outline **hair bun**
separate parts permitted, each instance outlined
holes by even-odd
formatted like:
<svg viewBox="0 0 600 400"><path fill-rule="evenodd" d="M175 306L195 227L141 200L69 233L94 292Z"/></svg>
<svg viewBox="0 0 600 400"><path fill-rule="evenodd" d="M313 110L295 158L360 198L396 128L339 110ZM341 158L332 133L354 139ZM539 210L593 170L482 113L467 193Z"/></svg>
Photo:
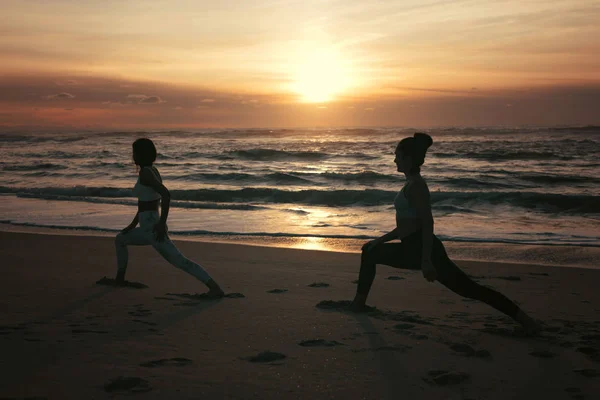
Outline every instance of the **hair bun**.
<svg viewBox="0 0 600 400"><path fill-rule="evenodd" d="M413 135L415 142L415 143L419 149L420 149L424 152L426 152L429 147L433 144L433 140L432 139L429 135L425 133L418 132Z"/></svg>

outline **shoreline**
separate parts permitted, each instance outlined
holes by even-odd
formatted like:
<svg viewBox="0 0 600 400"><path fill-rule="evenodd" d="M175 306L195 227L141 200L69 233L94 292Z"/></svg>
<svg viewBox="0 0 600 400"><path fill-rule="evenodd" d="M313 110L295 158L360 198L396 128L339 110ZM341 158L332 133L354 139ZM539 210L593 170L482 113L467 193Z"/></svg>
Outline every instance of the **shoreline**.
<svg viewBox="0 0 600 400"><path fill-rule="evenodd" d="M600 269L600 248L590 246L500 243L455 241L445 240L443 242L451 259L462 262L485 263L496 263L514 265L532 265L544 267L578 268L596 270ZM365 240L349 239L327 239L308 236L304 237L280 238L257 236L196 236L171 234L172 239L176 241L202 243L214 243L257 247L302 250L311 250L329 253L360 254L360 247ZM81 229L63 229L35 227L11 224L2 222L0 226L0 232L33 234L39 235L87 237L114 237L116 233Z"/></svg>

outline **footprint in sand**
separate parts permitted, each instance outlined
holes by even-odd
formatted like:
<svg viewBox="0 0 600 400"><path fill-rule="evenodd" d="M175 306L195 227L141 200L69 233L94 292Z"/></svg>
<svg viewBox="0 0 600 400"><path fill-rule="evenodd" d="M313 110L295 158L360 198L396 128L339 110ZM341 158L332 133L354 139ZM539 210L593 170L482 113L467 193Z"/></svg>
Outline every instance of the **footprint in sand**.
<svg viewBox="0 0 600 400"><path fill-rule="evenodd" d="M452 350L463 355L467 357L487 358L491 358L491 353L487 350L481 349L483 350L477 350L473 349L470 345L466 344L456 343L450 343L449 346Z"/></svg>
<svg viewBox="0 0 600 400"><path fill-rule="evenodd" d="M397 330L403 331L405 330L412 329L416 326L415 325L407 323L402 323L398 324L395 324L393 328Z"/></svg>
<svg viewBox="0 0 600 400"><path fill-rule="evenodd" d="M147 362L140 364L140 366L150 368L160 367L167 366L174 366L179 367L191 365L193 362L192 360L185 358L171 358L169 359L165 359L155 360Z"/></svg>
<svg viewBox="0 0 600 400"><path fill-rule="evenodd" d="M79 329L78 329L73 329L72 332L73 334L88 333L105 334L109 333L108 331L100 330Z"/></svg>
<svg viewBox="0 0 600 400"><path fill-rule="evenodd" d="M546 326L544 329L545 331L555 333L560 333L562 329L562 327L554 326Z"/></svg>
<svg viewBox="0 0 600 400"><path fill-rule="evenodd" d="M328 310L344 312L354 312L350 310L351 301L347 300L336 301L330 300L324 300L320 302L314 307L324 310ZM379 316L384 314L375 307L365 306L360 313L365 313L371 316Z"/></svg>
<svg viewBox="0 0 600 400"><path fill-rule="evenodd" d="M518 327L512 329L499 327L484 327L486 328L478 329L479 331L500 336L509 337L530 337L522 328Z"/></svg>
<svg viewBox="0 0 600 400"><path fill-rule="evenodd" d="M565 391L569 393L580 393L581 391L581 389L574 387L568 387L570 388L565 388Z"/></svg>
<svg viewBox="0 0 600 400"><path fill-rule="evenodd" d="M530 272L527 274L534 276L549 276L549 274L547 273L536 273Z"/></svg>
<svg viewBox="0 0 600 400"><path fill-rule="evenodd" d="M386 279L389 280L402 280L406 279L404 277L396 276L390 276Z"/></svg>
<svg viewBox="0 0 600 400"><path fill-rule="evenodd" d="M397 321L402 321L408 323L418 324L423 325L433 325L432 323L424 319L417 315L411 315L405 312L402 312L398 313L391 313L389 314L390 318L388 318Z"/></svg>
<svg viewBox="0 0 600 400"><path fill-rule="evenodd" d="M532 356L540 358L552 358L556 356L556 354L552 352L545 350L540 350L536 351L533 351L529 353Z"/></svg>
<svg viewBox="0 0 600 400"><path fill-rule="evenodd" d="M288 292L288 290L286 289L273 289L266 292L268 293L275 294L279 294Z"/></svg>
<svg viewBox="0 0 600 400"><path fill-rule="evenodd" d="M169 295L181 297L191 301L173 303L174 306L191 306L189 307L197 306L205 302L210 302L219 301L223 298L246 298L242 293L231 293L225 294L222 298L218 298L210 297L205 293L192 295L186 293L178 294L170 293Z"/></svg>
<svg viewBox="0 0 600 400"><path fill-rule="evenodd" d="M225 298L245 298L245 296L241 293L229 293L224 295Z"/></svg>
<svg viewBox="0 0 600 400"><path fill-rule="evenodd" d="M156 326L159 324L152 322L136 319L131 320L134 322L143 324L151 326Z"/></svg>
<svg viewBox="0 0 600 400"><path fill-rule="evenodd" d="M581 336L581 339L584 340L589 341L600 340L600 334L593 334L589 335L585 335Z"/></svg>
<svg viewBox="0 0 600 400"><path fill-rule="evenodd" d="M154 299L159 300L174 301L178 301L178 299L176 299L169 297L160 296L156 296L155 298L154 296Z"/></svg>
<svg viewBox="0 0 600 400"><path fill-rule="evenodd" d="M144 379L137 377L123 377L121 376L104 385L104 390L109 393L118 392L122 392L137 393L146 392L152 390L148 382Z"/></svg>
<svg viewBox="0 0 600 400"><path fill-rule="evenodd" d="M371 317L383 320L399 321L424 325L432 325L434 324L411 312L395 312L383 311L371 306L364 306L363 310L358 312L354 311L354 313L363 313ZM338 301L328 300L323 300L314 307L324 310L328 310L344 312L353 312L350 309L351 301L345 300Z"/></svg>
<svg viewBox="0 0 600 400"><path fill-rule="evenodd" d="M129 315L137 317L146 317L152 315L152 311L148 309L140 309L142 308L138 309L137 310L128 312Z"/></svg>
<svg viewBox="0 0 600 400"><path fill-rule="evenodd" d="M351 305L351 301L344 300L340 301L327 300L323 300L316 305L316 307L321 309L336 310L342 310L346 309Z"/></svg>
<svg viewBox="0 0 600 400"><path fill-rule="evenodd" d="M444 386L460 384L470 380L470 375L460 372L451 372L443 370L434 370L429 372L427 378L423 378L426 382L435 384L439 386Z"/></svg>
<svg viewBox="0 0 600 400"><path fill-rule="evenodd" d="M208 300L219 300L219 298L215 298L207 296L207 293L198 294L180 293L168 293L164 296L170 296L183 298L191 300L207 301ZM241 293L229 293L222 296L225 298L244 298L245 296Z"/></svg>
<svg viewBox="0 0 600 400"><path fill-rule="evenodd" d="M329 287L330 285L330 284L323 282L315 282L307 286L309 287L313 287L318 288Z"/></svg>
<svg viewBox="0 0 600 400"><path fill-rule="evenodd" d="M312 340L305 340L298 343L298 345L305 347L326 347L343 346L346 344L335 341L329 341L322 339L314 339Z"/></svg>
<svg viewBox="0 0 600 400"><path fill-rule="evenodd" d="M92 315L90 316L86 316L85 319L88 320L96 319L101 318L106 318L109 316L107 315Z"/></svg>
<svg viewBox="0 0 600 400"><path fill-rule="evenodd" d="M496 279L500 279L510 281L521 281L521 278L517 276L497 276Z"/></svg>
<svg viewBox="0 0 600 400"><path fill-rule="evenodd" d="M282 360L286 358L286 355L276 352L266 351L258 354L254 356L244 357L241 359L251 362L265 363L269 363Z"/></svg>
<svg viewBox="0 0 600 400"><path fill-rule="evenodd" d="M565 392L569 393L571 394L571 398L577 400L583 400L585 399L585 395L581 393L581 389L574 387L568 387L570 388L565 388Z"/></svg>
<svg viewBox="0 0 600 400"><path fill-rule="evenodd" d="M360 282L357 280L352 281L353 284L357 284Z"/></svg>
<svg viewBox="0 0 600 400"><path fill-rule="evenodd" d="M14 332L19 330L23 330L27 327L24 325L19 325L17 326L0 326L0 335L6 335Z"/></svg>
<svg viewBox="0 0 600 400"><path fill-rule="evenodd" d="M375 352L382 351L403 352L406 352L412 348L411 346L403 345L399 345L395 346L384 346L372 348L368 348L354 349L351 351L354 353L366 352L371 351Z"/></svg>
<svg viewBox="0 0 600 400"><path fill-rule="evenodd" d="M95 282L97 283L95 284L114 287L124 287L140 289L148 288L148 286L142 283L136 282L127 281L119 282L115 281L114 279L108 278L106 276Z"/></svg>
<svg viewBox="0 0 600 400"><path fill-rule="evenodd" d="M595 369L575 369L574 372L579 375L586 377L596 377L600 376L600 373Z"/></svg>
<svg viewBox="0 0 600 400"><path fill-rule="evenodd" d="M589 356L593 356L598 355L598 349L593 347L586 346L584 347L580 347L576 349L577 351L587 355Z"/></svg>

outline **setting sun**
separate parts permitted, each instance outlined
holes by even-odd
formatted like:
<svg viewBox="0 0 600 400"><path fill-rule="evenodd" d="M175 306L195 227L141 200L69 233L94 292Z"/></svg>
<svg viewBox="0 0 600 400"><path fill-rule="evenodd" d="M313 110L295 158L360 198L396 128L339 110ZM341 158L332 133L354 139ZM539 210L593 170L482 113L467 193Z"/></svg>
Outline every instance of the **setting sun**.
<svg viewBox="0 0 600 400"><path fill-rule="evenodd" d="M347 63L341 60L334 50L323 50L310 54L304 62L299 63L294 79L292 90L301 96L301 101L312 103L320 103L330 101L345 90L350 86L350 69Z"/></svg>

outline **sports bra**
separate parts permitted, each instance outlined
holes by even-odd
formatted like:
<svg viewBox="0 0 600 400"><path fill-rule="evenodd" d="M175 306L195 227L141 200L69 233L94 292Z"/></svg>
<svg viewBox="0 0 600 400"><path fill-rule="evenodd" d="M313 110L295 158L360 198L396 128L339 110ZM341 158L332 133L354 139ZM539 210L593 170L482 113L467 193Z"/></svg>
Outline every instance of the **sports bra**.
<svg viewBox="0 0 600 400"><path fill-rule="evenodd" d="M143 185L140 181L139 175L138 179L133 189L133 192L137 197L139 201L155 201L161 199L162 196L151 187L146 185ZM159 179L162 183L162 180L159 176Z"/></svg>
<svg viewBox="0 0 600 400"><path fill-rule="evenodd" d="M411 207L407 198L404 192L406 188L406 184L397 194L394 200L394 205L396 212L396 219L402 218L406 218L417 217L417 213L415 208Z"/></svg>

